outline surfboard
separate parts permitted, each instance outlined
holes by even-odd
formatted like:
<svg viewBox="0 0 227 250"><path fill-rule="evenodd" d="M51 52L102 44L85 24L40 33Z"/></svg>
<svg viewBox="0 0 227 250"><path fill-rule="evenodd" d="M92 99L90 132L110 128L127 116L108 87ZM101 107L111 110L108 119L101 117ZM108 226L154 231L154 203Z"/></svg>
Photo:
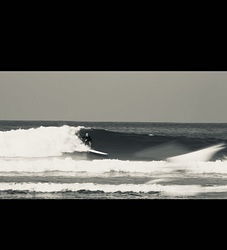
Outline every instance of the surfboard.
<svg viewBox="0 0 227 250"><path fill-rule="evenodd" d="M103 155L108 155L108 153L103 152L91 149L89 149L89 152Z"/></svg>

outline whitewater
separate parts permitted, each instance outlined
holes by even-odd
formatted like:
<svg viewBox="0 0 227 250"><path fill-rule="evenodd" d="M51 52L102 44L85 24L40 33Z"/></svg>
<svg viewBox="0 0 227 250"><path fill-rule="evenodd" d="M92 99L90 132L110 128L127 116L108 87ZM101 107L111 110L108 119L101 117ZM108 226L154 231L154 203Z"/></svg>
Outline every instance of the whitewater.
<svg viewBox="0 0 227 250"><path fill-rule="evenodd" d="M66 125L59 128L57 127L47 127L31 128L26 130L22 129L7 131L0 131L0 157L38 157L59 156L66 152L72 152L76 151L80 152L82 151L86 151L87 148L82 142L75 134L80 130L80 127L70 127Z"/></svg>
<svg viewBox="0 0 227 250"><path fill-rule="evenodd" d="M199 124L134 123L103 123L69 122L1 121L0 126L0 199L7 199L122 199L206 199L213 198L218 199L227 198L227 153L226 149L227 135L227 124L208 124L203 126ZM88 132L93 139L92 148L108 153L107 157L89 152L89 147L83 143L83 135ZM177 129L173 130L174 124Z"/></svg>

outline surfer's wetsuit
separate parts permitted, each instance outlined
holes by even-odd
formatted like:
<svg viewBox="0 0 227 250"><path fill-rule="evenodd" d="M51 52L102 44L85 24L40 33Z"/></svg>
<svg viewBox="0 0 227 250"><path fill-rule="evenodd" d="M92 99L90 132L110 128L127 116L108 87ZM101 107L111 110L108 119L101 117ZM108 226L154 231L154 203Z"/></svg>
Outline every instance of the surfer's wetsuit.
<svg viewBox="0 0 227 250"><path fill-rule="evenodd" d="M92 140L90 136L87 134L86 135L84 138L84 141L85 145L89 145L91 147Z"/></svg>

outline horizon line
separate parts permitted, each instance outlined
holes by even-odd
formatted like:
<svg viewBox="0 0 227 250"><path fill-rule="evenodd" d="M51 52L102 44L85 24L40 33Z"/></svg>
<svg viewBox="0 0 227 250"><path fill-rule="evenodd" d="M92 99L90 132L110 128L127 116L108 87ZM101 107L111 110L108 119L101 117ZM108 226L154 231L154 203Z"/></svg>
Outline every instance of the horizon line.
<svg viewBox="0 0 227 250"><path fill-rule="evenodd" d="M192 121L193 122L186 121L188 122L180 121L101 121L83 120L61 120L53 119L55 120L50 120L44 119L46 120L38 119L4 119L0 119L0 121L29 121L46 122L92 122L90 123L94 122L101 123L101 122L108 123L201 123L205 124L218 123L227 123L227 121L225 122L217 122L219 121L213 122L208 122L196 121L198 122Z"/></svg>

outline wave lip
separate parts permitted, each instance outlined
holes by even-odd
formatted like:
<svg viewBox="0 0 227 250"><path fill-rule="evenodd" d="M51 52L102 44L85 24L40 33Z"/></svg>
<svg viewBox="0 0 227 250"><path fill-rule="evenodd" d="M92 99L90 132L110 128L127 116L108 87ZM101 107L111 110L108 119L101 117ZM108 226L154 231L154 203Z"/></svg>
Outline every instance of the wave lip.
<svg viewBox="0 0 227 250"><path fill-rule="evenodd" d="M82 127L73 127L66 125L59 127L44 127L25 129L20 129L8 131L0 131L0 157L37 157L60 156L66 152L72 153L72 152L76 151L80 152L87 151L87 146L84 145L77 134Z"/></svg>

